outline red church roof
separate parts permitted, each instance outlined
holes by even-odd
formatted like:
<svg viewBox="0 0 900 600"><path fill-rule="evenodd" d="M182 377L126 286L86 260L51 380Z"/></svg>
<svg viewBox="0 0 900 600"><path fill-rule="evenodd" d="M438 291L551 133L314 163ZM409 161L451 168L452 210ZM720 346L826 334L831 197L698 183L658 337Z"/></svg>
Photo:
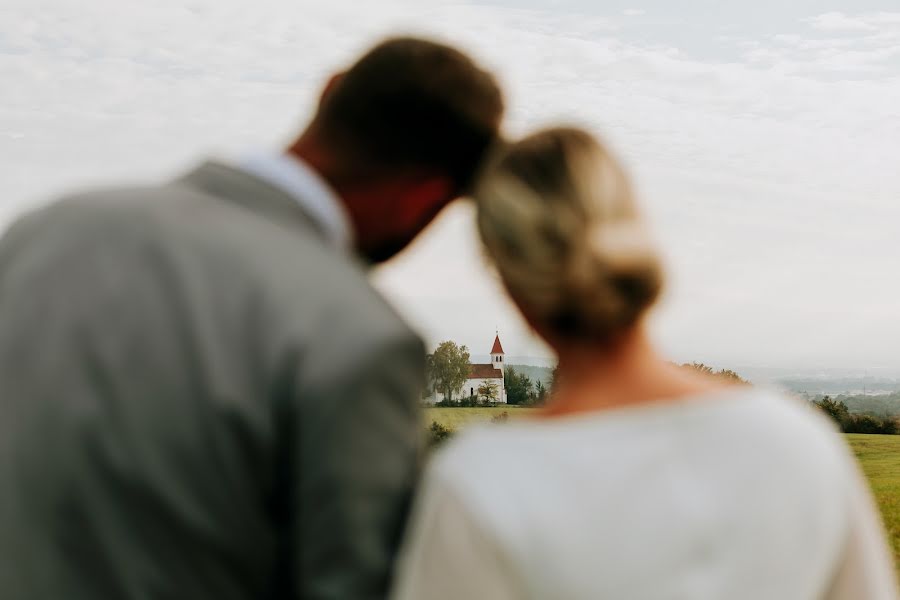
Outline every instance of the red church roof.
<svg viewBox="0 0 900 600"><path fill-rule="evenodd" d="M495 368L493 364L471 364L469 370L468 379L502 379L503 375L501 371Z"/></svg>
<svg viewBox="0 0 900 600"><path fill-rule="evenodd" d="M505 354L499 339L499 334L495 338L492 349L491 350L491 354Z"/></svg>

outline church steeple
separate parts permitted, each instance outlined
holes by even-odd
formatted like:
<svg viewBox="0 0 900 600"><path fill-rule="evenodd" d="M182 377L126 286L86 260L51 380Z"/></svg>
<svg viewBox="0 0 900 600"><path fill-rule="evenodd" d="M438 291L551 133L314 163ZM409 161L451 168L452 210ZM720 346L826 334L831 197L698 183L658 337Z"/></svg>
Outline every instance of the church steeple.
<svg viewBox="0 0 900 600"><path fill-rule="evenodd" d="M505 372L504 352L499 337L498 333L495 338L491 352L491 360L495 369L499 369L501 372Z"/></svg>

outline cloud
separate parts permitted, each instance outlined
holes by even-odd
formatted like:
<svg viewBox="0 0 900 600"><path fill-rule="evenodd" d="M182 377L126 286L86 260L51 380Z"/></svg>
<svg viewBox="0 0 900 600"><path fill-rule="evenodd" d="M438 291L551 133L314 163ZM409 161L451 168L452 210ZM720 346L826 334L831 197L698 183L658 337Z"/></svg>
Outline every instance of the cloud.
<svg viewBox="0 0 900 600"><path fill-rule="evenodd" d="M770 66L782 71L816 77L850 77L858 79L889 76L897 71L897 60L900 55L900 13L889 13L881 12L849 16L841 13L828 13L804 20L811 30L776 35L767 41L754 40L745 43L744 58L753 64Z"/></svg>
<svg viewBox="0 0 900 600"><path fill-rule="evenodd" d="M849 15L839 12L830 12L821 14L805 20L812 28L819 31L848 33L859 32L872 32L888 28L892 29L896 32L900 26L900 12L888 12L882 11Z"/></svg>
<svg viewBox="0 0 900 600"><path fill-rule="evenodd" d="M814 29L826 31L869 31L874 30L874 26L867 22L865 18L850 17L841 12L829 12L817 16L809 20Z"/></svg>
<svg viewBox="0 0 900 600"><path fill-rule="evenodd" d="M116 179L155 179L172 175L208 154L233 155L254 147L279 145L302 124L327 76L376 39L393 31L424 32L463 46L499 73L509 96L508 131L514 135L557 120L580 123L599 133L628 165L665 249L672 274L668 298L654 321L654 331L674 358L728 365L753 364L836 366L895 364L900 352L900 322L891 314L900 286L892 276L900 245L887 224L896 222L900 136L897 13L821 15L786 25L779 36L763 35L723 22L708 31L734 58L698 57L679 45L672 29L587 6L579 11L529 9L459 3L389 0L374 7L347 2L306 5L263 0L252 5L232 0L165 2L6 0L0 7L0 80L6 82L0 107L0 159L8 202L0 206L0 221L68 189ZM549 352L531 337L485 262L472 225L472 206L460 203L403 257L377 274L378 284L432 342L452 338L479 352L499 325L510 354L545 355Z"/></svg>
<svg viewBox="0 0 900 600"><path fill-rule="evenodd" d="M646 14L646 10L640 9L624 9L622 14L627 17L640 16Z"/></svg>

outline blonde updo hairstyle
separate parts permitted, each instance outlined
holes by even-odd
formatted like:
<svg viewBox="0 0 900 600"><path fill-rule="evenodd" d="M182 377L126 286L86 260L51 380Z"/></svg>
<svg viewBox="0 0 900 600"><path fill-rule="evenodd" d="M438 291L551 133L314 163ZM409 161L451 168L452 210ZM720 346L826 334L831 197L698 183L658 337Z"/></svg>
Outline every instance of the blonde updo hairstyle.
<svg viewBox="0 0 900 600"><path fill-rule="evenodd" d="M663 268L651 237L640 216L627 179L620 165L596 139L579 128L555 128L541 131L499 150L492 164L486 170L474 194L478 205L478 226L484 245L510 293L539 333L559 339L609 343L633 327L659 296L663 283Z"/></svg>

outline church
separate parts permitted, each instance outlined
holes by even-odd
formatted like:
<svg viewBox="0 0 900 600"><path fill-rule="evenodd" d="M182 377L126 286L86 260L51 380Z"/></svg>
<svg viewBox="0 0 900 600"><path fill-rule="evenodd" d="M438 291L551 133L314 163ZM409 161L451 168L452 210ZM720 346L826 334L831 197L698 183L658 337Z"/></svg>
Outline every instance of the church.
<svg viewBox="0 0 900 600"><path fill-rule="evenodd" d="M507 397L504 380L505 364L504 360L505 354L498 335L496 335L490 354L491 363L470 364L467 379L462 388L453 397L458 399L477 395L479 387L486 383L495 383L498 388L498 394L497 403L507 403ZM425 401L435 403L441 400L442 396L436 392Z"/></svg>

